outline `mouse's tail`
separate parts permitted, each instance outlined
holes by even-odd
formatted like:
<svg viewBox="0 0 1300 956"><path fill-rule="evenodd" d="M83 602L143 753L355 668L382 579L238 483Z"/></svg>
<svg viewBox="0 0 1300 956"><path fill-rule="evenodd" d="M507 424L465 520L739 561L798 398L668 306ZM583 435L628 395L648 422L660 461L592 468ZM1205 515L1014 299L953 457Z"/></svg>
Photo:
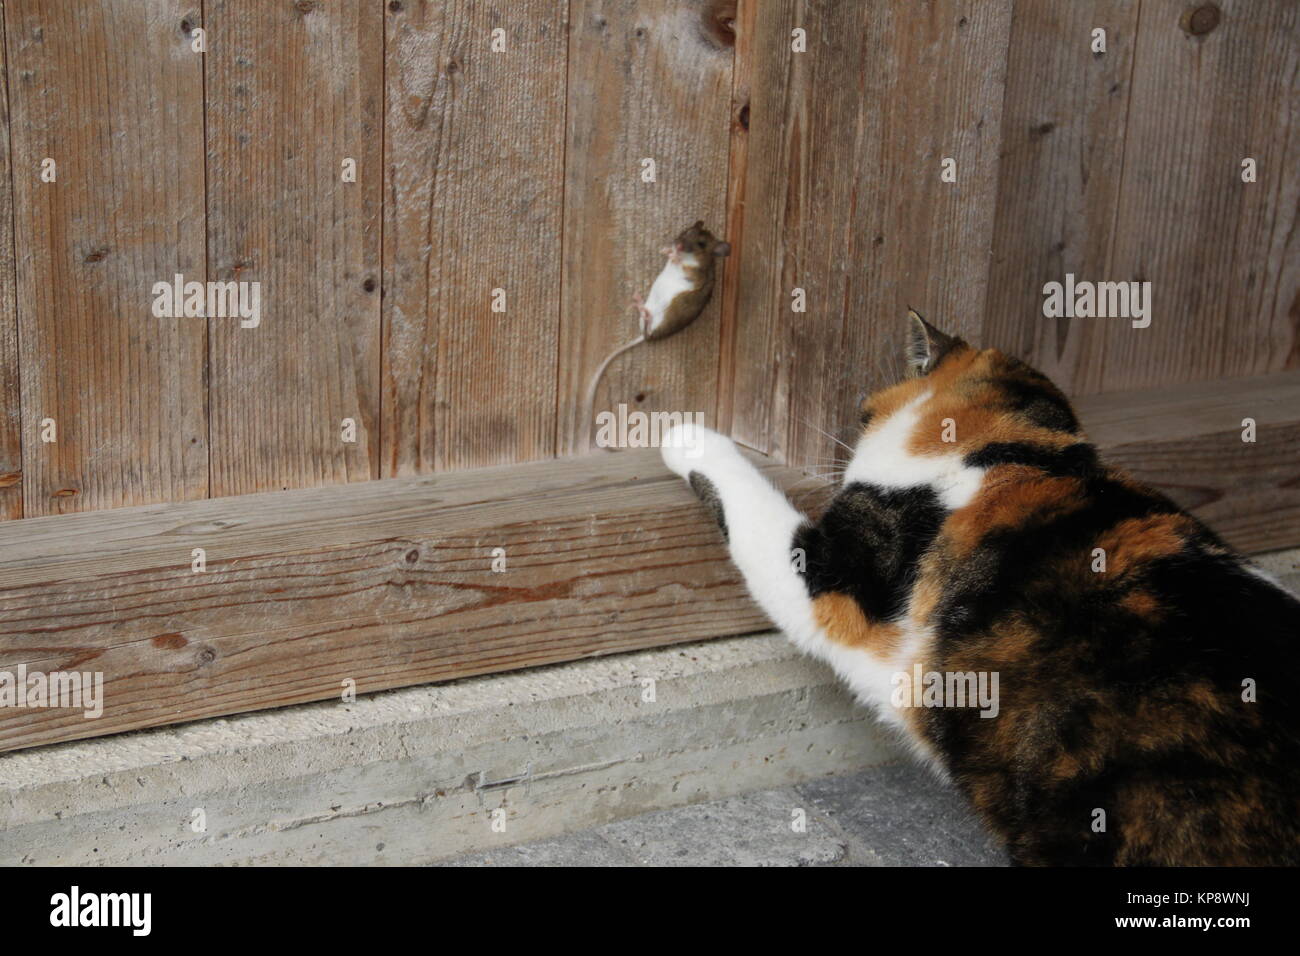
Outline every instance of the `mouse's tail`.
<svg viewBox="0 0 1300 956"><path fill-rule="evenodd" d="M600 382L609 365L618 357L635 346L645 342L645 336L642 335L627 344L612 351L603 361L594 374L589 384L582 408L582 425L586 448L590 448L592 443L592 437L595 396Z"/></svg>

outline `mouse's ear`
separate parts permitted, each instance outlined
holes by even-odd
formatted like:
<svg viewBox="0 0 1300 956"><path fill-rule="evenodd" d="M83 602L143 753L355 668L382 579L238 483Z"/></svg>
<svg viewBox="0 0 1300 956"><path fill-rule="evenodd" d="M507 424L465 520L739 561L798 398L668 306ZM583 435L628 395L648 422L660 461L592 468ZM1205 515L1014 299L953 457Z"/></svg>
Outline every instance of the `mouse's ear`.
<svg viewBox="0 0 1300 956"><path fill-rule="evenodd" d="M932 371L947 353L960 344L961 340L943 333L927 322L914 310L908 309L909 329L906 352L908 368L915 375L924 375Z"/></svg>
<svg viewBox="0 0 1300 956"><path fill-rule="evenodd" d="M704 220L697 220L694 224L692 228L699 230L704 228Z"/></svg>
<svg viewBox="0 0 1300 956"><path fill-rule="evenodd" d="M731 251L731 246L729 242L721 241L715 244L713 252L714 255L720 257L726 257Z"/></svg>

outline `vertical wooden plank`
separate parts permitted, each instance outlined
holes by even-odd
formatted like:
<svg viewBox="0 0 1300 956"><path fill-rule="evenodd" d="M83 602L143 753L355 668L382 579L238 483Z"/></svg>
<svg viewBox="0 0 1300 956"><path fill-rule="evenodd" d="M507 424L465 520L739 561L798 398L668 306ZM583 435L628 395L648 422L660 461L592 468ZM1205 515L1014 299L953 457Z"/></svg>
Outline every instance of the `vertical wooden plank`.
<svg viewBox="0 0 1300 956"><path fill-rule="evenodd" d="M1008 59L997 211L986 322L982 345L1001 348L1034 364L1067 390L1088 376L1088 367L1098 360L1099 332L1096 319L1043 317L1043 286L1050 281L1063 282L1067 273L1091 282L1106 279L1119 194L1139 6L1137 0L1091 0L1066 4L1044 0L1016 0ZM1093 52L1093 29L1105 30L1105 52Z"/></svg>
<svg viewBox="0 0 1300 956"><path fill-rule="evenodd" d="M0 1L0 520L22 517L22 458L20 384L18 357L18 320L13 235L14 216L10 143L10 123L7 58L5 50L5 5Z"/></svg>
<svg viewBox="0 0 1300 956"><path fill-rule="evenodd" d="M723 364L730 369L729 433L740 442L769 454L782 455L786 445L784 433L789 399L789 328L790 290L801 284L804 273L800 229L804 221L802 205L808 190L808 107L812 100L813 58L792 52L792 31L806 28L811 17L806 0L740 0L738 9L736 63L736 92L746 122L734 131L728 200L743 199L743 217L724 289L728 316Z"/></svg>
<svg viewBox="0 0 1300 956"><path fill-rule="evenodd" d="M384 474L390 476L552 457L556 420L555 386L560 295L559 238L563 213L564 97L567 7L563 0L456 2L406 0L387 9L387 69L384 348ZM495 289L502 289L504 311L492 311Z"/></svg>
<svg viewBox="0 0 1300 956"><path fill-rule="evenodd" d="M836 433L855 421L860 394L889 380L898 369L906 309L913 306L943 327L977 340L981 331L995 200L1005 57L1010 31L1010 1L985 3L843 4L811 1L758 5L750 76L749 153L737 313L733 433L743 442L798 464L841 453L822 432ZM957 182L940 181L943 158L956 159ZM791 30L806 30L807 52L791 50ZM795 288L806 294L807 312L791 311Z"/></svg>
<svg viewBox="0 0 1300 956"><path fill-rule="evenodd" d="M199 24L198 5L170 0L89 4L57 0L46 3L10 3L5 10L9 66L22 408L25 513L29 516L203 497L207 494L206 399L204 384L205 331L202 318L154 318L152 285L180 274L200 282L204 276L202 58L191 50L187 29ZM41 422L46 417L57 422L57 443L41 442ZM57 182L41 182L42 160L56 161Z"/></svg>
<svg viewBox="0 0 1300 956"><path fill-rule="evenodd" d="M559 454L584 452L588 425L580 407L591 376L608 353L639 335L632 297L645 294L664 262L659 250L697 218L719 232L725 217L733 42L724 7L707 0L662 3L649 0L573 0L571 7L565 194L566 198L559 375ZM717 293L697 323L669 339L632 350L610 366L597 396L596 409L614 409L623 402L632 409L701 412L710 424L716 419L719 327ZM655 160L656 182L642 181L645 159Z"/></svg>
<svg viewBox="0 0 1300 956"><path fill-rule="evenodd" d="M734 37L734 44L727 188L726 233L732 243L732 252L721 275L717 292L719 299L719 362L717 392L717 429L729 435L733 427L736 363L740 343L738 339L738 306L741 274L740 259L743 252L748 187L749 149L748 131L751 89L756 73L757 3L736 1L727 9Z"/></svg>
<svg viewBox="0 0 1300 956"><path fill-rule="evenodd" d="M212 459L213 495L227 495L378 478L381 200L382 193L383 7L378 4L324 3L317 0L211 0L207 5L209 264L213 280L260 282L261 325L244 329L236 319L210 320ZM343 160L356 160L356 182L343 182ZM343 442L342 420L355 422L355 443Z"/></svg>
<svg viewBox="0 0 1300 956"><path fill-rule="evenodd" d="M1300 153L1300 2L1290 0L1262 3L1223 0L1194 24L1186 18L1193 9L1212 6L1171 0L1142 0L1123 175L1109 280L1150 280L1153 298L1151 326L1136 330L1124 319L1100 319L1100 357L1077 382L1080 391L1099 392L1264 373L1300 365L1300 183L1296 158ZM1241 161L1250 156L1258 162L1258 182L1242 183Z"/></svg>

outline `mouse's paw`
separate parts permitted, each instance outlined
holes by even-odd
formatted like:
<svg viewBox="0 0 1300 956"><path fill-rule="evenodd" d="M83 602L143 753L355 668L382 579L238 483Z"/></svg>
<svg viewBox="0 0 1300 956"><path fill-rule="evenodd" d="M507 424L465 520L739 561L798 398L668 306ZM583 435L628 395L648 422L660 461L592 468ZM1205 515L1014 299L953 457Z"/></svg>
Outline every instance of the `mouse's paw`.
<svg viewBox="0 0 1300 956"><path fill-rule="evenodd" d="M732 440L704 426L692 422L675 426L664 435L661 444L661 453L666 466L681 477L688 480L692 472L706 473L712 469L742 459Z"/></svg>
<svg viewBox="0 0 1300 956"><path fill-rule="evenodd" d="M648 337L654 326L654 317L640 296L636 296L633 301L638 314L638 319L642 335Z"/></svg>

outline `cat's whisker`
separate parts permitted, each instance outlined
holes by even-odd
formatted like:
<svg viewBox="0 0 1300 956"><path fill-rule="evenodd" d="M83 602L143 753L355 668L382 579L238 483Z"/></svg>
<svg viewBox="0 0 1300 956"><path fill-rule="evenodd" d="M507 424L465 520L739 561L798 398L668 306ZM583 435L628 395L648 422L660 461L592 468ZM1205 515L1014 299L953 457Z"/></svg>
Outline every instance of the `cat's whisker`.
<svg viewBox="0 0 1300 956"><path fill-rule="evenodd" d="M843 472L827 472L823 473L811 472L805 472L806 477L825 481L829 483L840 483L843 477Z"/></svg>
<svg viewBox="0 0 1300 956"><path fill-rule="evenodd" d="M808 420L801 417L797 417L798 421L839 445L852 454L856 450L838 438Z"/></svg>
<svg viewBox="0 0 1300 956"><path fill-rule="evenodd" d="M839 476L833 473L822 474L814 473L805 473L803 478L790 487L797 487L810 481L818 481L827 484L839 484Z"/></svg>

